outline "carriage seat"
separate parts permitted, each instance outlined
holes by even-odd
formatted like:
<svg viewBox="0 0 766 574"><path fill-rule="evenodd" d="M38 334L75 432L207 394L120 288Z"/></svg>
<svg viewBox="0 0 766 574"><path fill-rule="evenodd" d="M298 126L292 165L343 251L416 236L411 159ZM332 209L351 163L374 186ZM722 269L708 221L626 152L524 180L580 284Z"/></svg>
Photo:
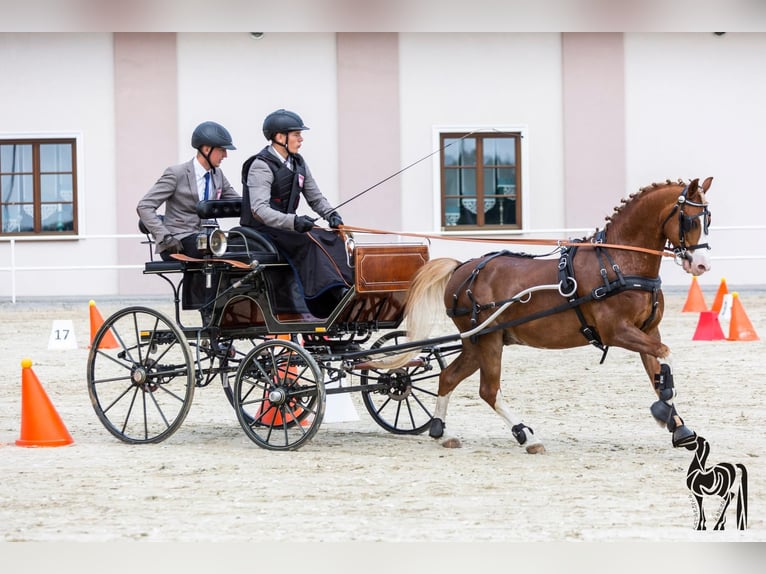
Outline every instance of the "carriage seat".
<svg viewBox="0 0 766 574"><path fill-rule="evenodd" d="M255 259L262 264L286 263L269 238L252 228L240 226L229 229L227 239L228 243L226 253L222 256L225 258L250 260Z"/></svg>
<svg viewBox="0 0 766 574"><path fill-rule="evenodd" d="M167 261L160 259L155 260L153 248L154 242L150 232L141 219L139 219L138 224L139 231L143 234L147 236L147 241L141 242L149 245L149 251L150 261L145 262L144 274L150 274L154 273L158 274L180 272L185 269L185 263L180 261ZM159 218L163 218L162 214Z"/></svg>
<svg viewBox="0 0 766 574"><path fill-rule="evenodd" d="M242 260L249 263L253 258L264 264L271 264L284 262L273 243L266 236L251 228L237 226L228 231L228 246L223 258ZM196 212L201 219L210 220L220 218L228 218L239 217L241 212L241 200L210 200L198 202ZM182 271L186 263L174 261L155 260L153 248L154 242L148 229L140 218L138 222L139 231L148 237L150 261L145 264L145 273L157 273L177 271Z"/></svg>
<svg viewBox="0 0 766 574"><path fill-rule="evenodd" d="M253 259L257 259L262 264L284 263L276 248L269 238L254 229L247 227L238 226L229 230L227 236L228 244L227 251L222 257L231 259L244 260L248 262ZM241 217L242 201L238 200L216 200L200 201L196 208L198 216L202 219L211 219Z"/></svg>

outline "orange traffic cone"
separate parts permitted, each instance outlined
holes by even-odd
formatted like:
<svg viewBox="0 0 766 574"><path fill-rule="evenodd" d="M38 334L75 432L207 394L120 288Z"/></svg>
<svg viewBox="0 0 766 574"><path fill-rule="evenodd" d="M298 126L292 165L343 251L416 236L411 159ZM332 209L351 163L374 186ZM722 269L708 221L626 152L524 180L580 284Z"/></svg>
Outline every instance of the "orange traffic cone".
<svg viewBox="0 0 766 574"><path fill-rule="evenodd" d="M303 410L300 406L297 406L294 402L289 405L294 410L295 416L291 415L289 411L285 411L285 417L283 418L280 410L266 398L261 405L255 417L258 422L267 425L281 426L285 422L290 423L298 421ZM307 421L300 421L301 426L307 426Z"/></svg>
<svg viewBox="0 0 766 574"><path fill-rule="evenodd" d="M732 293L732 294L732 305L728 340L733 341L755 341L760 340L744 309L737 292Z"/></svg>
<svg viewBox="0 0 766 574"><path fill-rule="evenodd" d="M711 307L711 311L713 311L716 313L720 313L723 303L723 299L726 294L728 294L728 290L725 278L722 278L718 289Z"/></svg>
<svg viewBox="0 0 766 574"><path fill-rule="evenodd" d="M92 345L96 334L104 322L103 318L96 306L95 301L91 300L89 303L90 313L90 342L89 349ZM109 349L118 348L119 346L110 329L101 340L99 346L100 349L104 348Z"/></svg>
<svg viewBox="0 0 766 574"><path fill-rule="evenodd" d="M703 341L712 341L725 339L725 337L720 324L717 313L713 311L705 311L700 313L698 324L692 340Z"/></svg>
<svg viewBox="0 0 766 574"><path fill-rule="evenodd" d="M303 410L295 399L289 401L283 418L281 410L273 404L264 396L264 400L261 404L255 417L258 422L268 425L274 425L279 426L288 423L298 422L303 426L307 425L308 421L300 419ZM289 377L294 378L297 373L297 367L293 366L289 366L285 372L285 367L280 367L278 370Z"/></svg>
<svg viewBox="0 0 766 574"><path fill-rule="evenodd" d="M22 371L22 406L20 438L15 442L19 447L42 446L52 447L70 445L73 440L52 404L31 367L32 363L30 359L26 358L21 361Z"/></svg>
<svg viewBox="0 0 766 574"><path fill-rule="evenodd" d="M707 311L707 307L705 302L704 297L696 276L692 276L692 282L689 289L686 301L682 310L682 312L700 312Z"/></svg>
<svg viewBox="0 0 766 574"><path fill-rule="evenodd" d="M264 397L264 401L261 404L256 415L256 420L264 424L269 425L273 424L278 426L283 424L286 420L287 423L295 422L299 419L303 409L293 400L289 405L295 416L291 415L288 410L284 419L279 409ZM278 372L283 375L293 378L297 375L297 367L293 366L288 366L286 372L284 367L278 368ZM268 338L286 340L291 340L291 335L287 334L266 336ZM307 427L308 421L301 419L300 424Z"/></svg>

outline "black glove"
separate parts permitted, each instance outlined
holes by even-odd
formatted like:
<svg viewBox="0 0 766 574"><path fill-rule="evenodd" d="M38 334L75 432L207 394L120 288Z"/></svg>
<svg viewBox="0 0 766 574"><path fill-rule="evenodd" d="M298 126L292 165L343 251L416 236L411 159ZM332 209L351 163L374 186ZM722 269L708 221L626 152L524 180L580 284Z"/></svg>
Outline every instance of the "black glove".
<svg viewBox="0 0 766 574"><path fill-rule="evenodd" d="M160 251L165 251L172 254L175 253L181 253L183 249L181 241L168 233L159 244Z"/></svg>
<svg viewBox="0 0 766 574"><path fill-rule="evenodd" d="M304 215L300 216L296 215L294 219L294 229L301 233L305 233L311 230L314 226L313 220L309 217Z"/></svg>
<svg viewBox="0 0 766 574"><path fill-rule="evenodd" d="M331 228L336 229L340 226L343 225L343 221L341 217L337 212L333 211L327 218L328 223Z"/></svg>

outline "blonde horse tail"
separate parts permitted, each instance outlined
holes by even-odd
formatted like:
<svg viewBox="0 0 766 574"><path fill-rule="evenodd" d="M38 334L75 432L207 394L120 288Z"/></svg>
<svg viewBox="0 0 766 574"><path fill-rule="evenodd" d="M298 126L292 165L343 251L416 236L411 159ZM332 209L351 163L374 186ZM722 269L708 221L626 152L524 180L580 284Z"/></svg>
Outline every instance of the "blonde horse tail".
<svg viewBox="0 0 766 574"><path fill-rule="evenodd" d="M460 265L460 261L450 258L437 258L429 262L419 270L414 278L406 299L404 315L407 323L408 338L412 341L426 339L430 333L435 317L445 313L444 302L444 297L446 286L456 268Z"/></svg>
<svg viewBox="0 0 766 574"><path fill-rule="evenodd" d="M430 333L435 317L445 313L444 302L444 295L447 283L455 270L462 262L451 258L438 258L430 261L420 268L414 277L405 302L404 316L407 323L407 337L409 341L416 341L425 340ZM414 349L409 351L389 356L382 359L371 361L369 365L379 368L396 369L405 365L420 353L420 349Z"/></svg>

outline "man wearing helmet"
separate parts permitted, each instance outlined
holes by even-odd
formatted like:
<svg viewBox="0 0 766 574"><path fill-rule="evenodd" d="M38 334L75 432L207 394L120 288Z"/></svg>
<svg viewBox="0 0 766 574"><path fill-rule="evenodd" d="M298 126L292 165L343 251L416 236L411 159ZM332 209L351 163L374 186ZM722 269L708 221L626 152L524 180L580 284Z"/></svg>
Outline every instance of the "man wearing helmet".
<svg viewBox="0 0 766 574"><path fill-rule="evenodd" d="M344 242L338 233L314 228L314 218L296 213L302 195L313 211L326 220L331 228L336 229L343 225L342 219L321 192L304 159L298 152L303 142L302 132L309 129L298 114L281 108L268 115L263 122L263 134L270 143L243 165L243 206L240 224L255 229L271 238L278 250L292 266L309 310L316 316L327 316L353 282L353 271L348 264Z"/></svg>
<svg viewBox="0 0 766 574"><path fill-rule="evenodd" d="M157 244L157 251L163 260L172 260L171 254L180 253L197 258L204 256L197 248L196 239L202 228L202 222L196 212L198 202L207 199L241 199L239 195L218 167L227 155L227 150L235 150L229 131L217 122L207 121L196 126L191 138L191 145L196 151L195 157L181 164L168 167L156 182L138 203L137 210L140 219L153 236ZM205 301L205 278L200 272L185 273L183 287L184 308L199 308ZM202 308L203 321L207 324L210 317L210 309ZM156 212L164 203L164 217Z"/></svg>
<svg viewBox="0 0 766 574"><path fill-rule="evenodd" d="M202 223L196 212L197 203L204 199L240 199L239 195L218 167L227 155L227 150L235 150L230 133L220 124L207 120L196 127L191 138L191 145L196 151L196 156L185 163L168 167L137 205L138 216L157 242L157 251L163 260L171 260L172 253L183 253L192 257L202 257L196 246L196 237L202 228ZM164 203L164 218L158 215L157 210Z"/></svg>

